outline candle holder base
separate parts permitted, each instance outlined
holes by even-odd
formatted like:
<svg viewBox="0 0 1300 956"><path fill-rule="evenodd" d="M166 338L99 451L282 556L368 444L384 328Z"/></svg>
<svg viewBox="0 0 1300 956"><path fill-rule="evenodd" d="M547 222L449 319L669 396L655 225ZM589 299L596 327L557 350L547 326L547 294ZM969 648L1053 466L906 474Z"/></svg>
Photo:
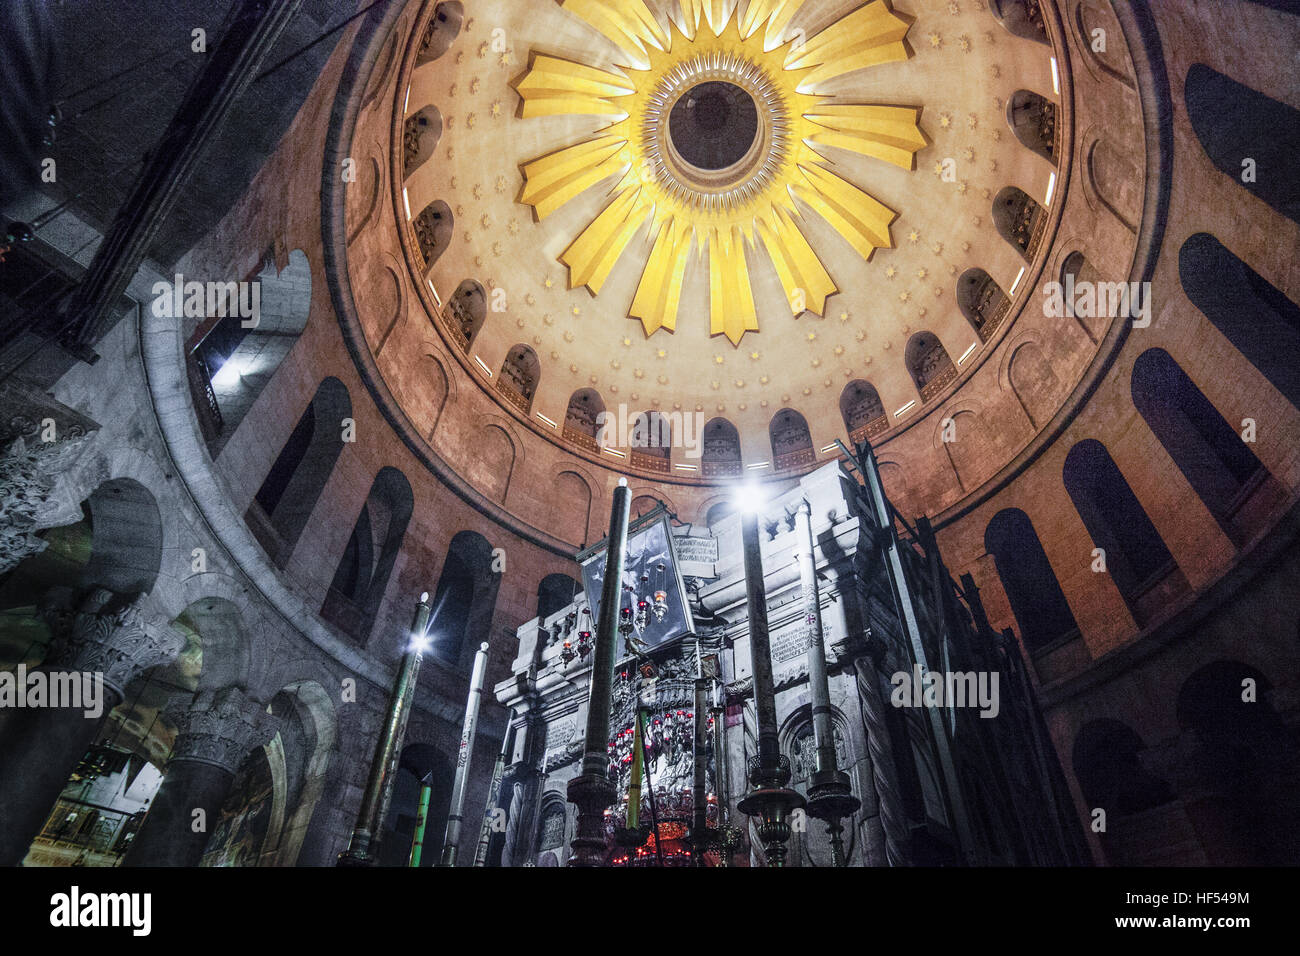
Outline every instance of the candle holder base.
<svg viewBox="0 0 1300 956"><path fill-rule="evenodd" d="M599 867L605 865L607 852L605 824L605 810L617 801L618 795L616 787L605 775L585 773L569 781L567 789L567 801L576 805L578 811L575 835L570 844L572 853L567 865L574 867Z"/></svg>

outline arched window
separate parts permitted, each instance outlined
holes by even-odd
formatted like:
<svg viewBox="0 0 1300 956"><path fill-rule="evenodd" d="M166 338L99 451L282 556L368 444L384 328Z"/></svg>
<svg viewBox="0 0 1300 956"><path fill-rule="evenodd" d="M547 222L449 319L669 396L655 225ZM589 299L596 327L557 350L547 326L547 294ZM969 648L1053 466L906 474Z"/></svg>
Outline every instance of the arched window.
<svg viewBox="0 0 1300 956"><path fill-rule="evenodd" d="M617 437L617 424L609 421L605 435L601 435L602 415L606 410L599 392L591 388L584 388L576 391L571 395L563 424L563 437L570 442L593 453L600 452L600 439L604 437L608 444L615 444Z"/></svg>
<svg viewBox="0 0 1300 956"><path fill-rule="evenodd" d="M464 15L462 3L457 0L447 0L437 4L417 52L417 66L439 58L447 51L460 32Z"/></svg>
<svg viewBox="0 0 1300 956"><path fill-rule="evenodd" d="M448 204L441 200L435 200L428 204L413 221L412 226L427 273L449 246L454 233L454 217Z"/></svg>
<svg viewBox="0 0 1300 956"><path fill-rule="evenodd" d="M1291 220L1300 223L1300 183L1294 173L1295 157L1300 154L1300 111L1238 82L1198 62L1188 69L1184 90L1185 102L1190 122L1206 154L1218 169L1238 184Z"/></svg>
<svg viewBox="0 0 1300 956"><path fill-rule="evenodd" d="M1077 624L1029 517L1021 509L1004 509L996 514L987 526L984 539L986 551L993 556L997 570L1026 646L1032 652L1078 633Z"/></svg>
<svg viewBox="0 0 1300 956"><path fill-rule="evenodd" d="M990 11L1003 27L1012 35L1032 40L1046 45L1049 44L1045 23L1038 0L987 0Z"/></svg>
<svg viewBox="0 0 1300 956"><path fill-rule="evenodd" d="M1272 684L1262 672L1239 661L1219 660L1202 666L1188 677L1178 693L1176 712L1190 760L1197 770L1197 793L1187 801L1189 814L1197 828L1209 836L1203 842L1211 865L1291 865L1300 853L1300 805L1296 801L1297 753L1293 735L1271 702Z"/></svg>
<svg viewBox="0 0 1300 956"><path fill-rule="evenodd" d="M1055 164L1055 146L1057 115L1056 104L1036 93L1022 89L1013 94L1007 106L1007 120L1015 135L1022 145Z"/></svg>
<svg viewBox="0 0 1300 956"><path fill-rule="evenodd" d="M1149 426L1226 534L1240 545L1244 543L1250 531L1237 521L1243 506L1268 475L1262 464L1236 432L1164 349L1152 348L1142 353L1135 362L1131 382L1133 403Z"/></svg>
<svg viewBox="0 0 1300 956"><path fill-rule="evenodd" d="M290 254L285 268L278 272L270 258L256 279L258 311L256 323L248 321L244 314L253 300L230 299L224 316L211 317L196 329L186 358L189 382L201 430L213 458L219 455L300 335L308 321L311 298L311 268L304 251L295 248Z"/></svg>
<svg viewBox="0 0 1300 956"><path fill-rule="evenodd" d="M526 415L530 412L532 402L540 377L540 363L534 350L527 345L517 344L510 349L503 363L497 382L497 389L511 403Z"/></svg>
<svg viewBox="0 0 1300 956"><path fill-rule="evenodd" d="M285 567L343 448L344 419L351 416L350 398L346 388L338 379L331 377L323 381L269 471L245 516L245 520L274 563L280 567Z"/></svg>
<svg viewBox="0 0 1300 956"><path fill-rule="evenodd" d="M453 538L448 550L434 595L429 633L432 641L431 654L445 663L467 671L479 644L488 639L500 576L494 568L493 549L483 535L470 531L461 531Z"/></svg>
<svg viewBox="0 0 1300 956"><path fill-rule="evenodd" d="M1092 438L1077 443L1067 455L1063 471L1064 484L1096 547L1102 549L1106 568L1139 624L1144 626L1168 597L1158 586L1177 570L1176 564L1162 539L1103 444Z"/></svg>
<svg viewBox="0 0 1300 956"><path fill-rule="evenodd" d="M462 350L466 352L484 323L487 312L487 301L485 292L481 284L471 279L466 279L460 283L448 301L447 308L448 324Z"/></svg>
<svg viewBox="0 0 1300 956"><path fill-rule="evenodd" d="M724 418L714 418L707 423L703 430L703 446L701 458L701 477L739 476L742 472L742 460L739 436L735 426Z"/></svg>
<svg viewBox="0 0 1300 956"><path fill-rule="evenodd" d="M1300 407L1300 364L1295 358L1300 352L1300 307L1209 234L1199 233L1185 241L1179 253L1180 281L1189 299L1210 321L1293 405Z"/></svg>
<svg viewBox="0 0 1300 956"><path fill-rule="evenodd" d="M630 452L629 461L633 466L647 470L666 473L670 471L671 452L673 439L671 419L656 410L642 412L634 419L630 436Z"/></svg>
<svg viewBox="0 0 1300 956"><path fill-rule="evenodd" d="M992 215L997 232L1019 252L1026 261L1032 260L1040 243L1046 223L1046 211L1033 199L1018 187L1008 186L999 191L993 200Z"/></svg>
<svg viewBox="0 0 1300 956"><path fill-rule="evenodd" d="M944 388L956 379L957 369L943 345L933 333L925 331L913 334L907 344L904 356L905 364L924 402L928 402L942 392Z"/></svg>
<svg viewBox="0 0 1300 956"><path fill-rule="evenodd" d="M441 114L437 107L431 105L423 108L405 120L403 131L403 159L404 181L409 179L413 173L432 157L438 145L443 129L443 122Z"/></svg>
<svg viewBox="0 0 1300 956"><path fill-rule="evenodd" d="M1168 783L1149 773L1141 763L1141 755L1146 749L1142 740L1128 725L1110 718L1092 720L1080 728L1072 749L1072 767L1089 810L1097 808L1106 810L1108 815L1121 816L1141 812L1171 801L1174 797Z"/></svg>
<svg viewBox="0 0 1300 956"><path fill-rule="evenodd" d="M775 414L769 425L769 435L773 457L772 468L776 471L797 468L814 462L816 457L809 428L803 415L796 410L785 408Z"/></svg>
<svg viewBox="0 0 1300 956"><path fill-rule="evenodd" d="M538 603L537 617L542 622L575 601L582 592L582 586L574 577L561 573L553 573L546 576L539 582L537 596Z"/></svg>
<svg viewBox="0 0 1300 956"><path fill-rule="evenodd" d="M713 505L707 510L705 518L705 523L710 529L727 517L735 513L736 507L734 503L730 501L721 501Z"/></svg>
<svg viewBox="0 0 1300 956"><path fill-rule="evenodd" d="M356 522L329 588L321 613L347 633L364 642L372 629L413 510L413 495L406 477L394 467L384 467L377 475Z"/></svg>
<svg viewBox="0 0 1300 956"><path fill-rule="evenodd" d="M889 426L889 420L878 393L874 386L864 380L854 380L847 385L841 394L840 401L840 410L851 440L856 443L866 441L886 431Z"/></svg>
<svg viewBox="0 0 1300 956"><path fill-rule="evenodd" d="M987 272L979 268L971 268L958 278L956 294L959 308L982 342L988 340L998 328L1009 310L1010 300Z"/></svg>

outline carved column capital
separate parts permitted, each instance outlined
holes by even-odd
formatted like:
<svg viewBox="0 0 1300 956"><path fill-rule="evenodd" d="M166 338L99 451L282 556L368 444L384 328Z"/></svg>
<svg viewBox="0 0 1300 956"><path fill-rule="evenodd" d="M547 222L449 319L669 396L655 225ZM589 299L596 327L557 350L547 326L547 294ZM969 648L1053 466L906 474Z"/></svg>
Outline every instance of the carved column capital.
<svg viewBox="0 0 1300 956"><path fill-rule="evenodd" d="M171 759L208 763L234 773L250 750L270 741L278 729L279 720L266 712L264 704L250 697L239 688L230 687L217 691L202 691L190 700L175 699L164 708L164 714L178 726L178 732Z"/></svg>
<svg viewBox="0 0 1300 956"><path fill-rule="evenodd" d="M173 661L185 646L185 638L164 622L147 618L144 608L146 596L141 595L129 604L109 610L114 593L101 589L92 593L72 619L69 633L61 648L47 660L47 665L103 675L104 683L121 697L131 681L149 668Z"/></svg>

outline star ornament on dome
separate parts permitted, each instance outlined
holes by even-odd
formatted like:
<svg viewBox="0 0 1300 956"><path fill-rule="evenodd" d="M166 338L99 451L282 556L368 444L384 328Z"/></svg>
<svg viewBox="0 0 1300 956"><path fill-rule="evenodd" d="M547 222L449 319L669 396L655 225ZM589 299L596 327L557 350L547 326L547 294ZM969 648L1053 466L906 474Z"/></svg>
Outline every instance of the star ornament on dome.
<svg viewBox="0 0 1300 956"><path fill-rule="evenodd" d="M808 211L827 221L864 260L893 244L889 228L899 214L835 172L823 151L828 147L848 150L913 171L916 152L928 143L919 126L920 108L841 103L817 92L827 81L876 64L907 60L913 53L906 39L912 21L893 12L888 0L869 0L810 38L788 26L806 0L751 0L741 14L734 0L673 0L667 27L642 0L563 0L560 6L604 35L619 50L616 72L533 51L526 71L515 83L523 117L582 115L603 118L607 124L587 138L522 164L521 202L532 207L539 222L589 189L608 190L611 199L581 230L559 258L569 269L569 288L584 286L596 296L629 246L646 230L636 250L645 256L641 276L627 315L641 321L645 334L676 329L686 270L692 255L708 259L710 335L725 335L734 346L759 325L748 258L765 250L785 291L789 314L823 313L826 298L840 290L806 237Z"/></svg>

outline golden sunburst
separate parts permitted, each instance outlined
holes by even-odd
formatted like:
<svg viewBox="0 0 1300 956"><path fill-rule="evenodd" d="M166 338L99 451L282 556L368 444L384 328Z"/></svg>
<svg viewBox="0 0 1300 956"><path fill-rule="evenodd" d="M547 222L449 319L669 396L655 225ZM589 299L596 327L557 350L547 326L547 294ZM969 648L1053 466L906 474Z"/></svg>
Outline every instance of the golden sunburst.
<svg viewBox="0 0 1300 956"><path fill-rule="evenodd" d="M627 316L640 320L647 336L660 329L675 330L685 271L692 251L708 257L711 335L724 334L735 345L758 324L746 250L763 247L781 281L792 316L808 310L820 315L837 286L805 237L802 213L795 199L824 219L867 261L876 248L891 246L890 226L898 214L832 170L819 149L838 147L913 170L916 152L927 144L919 127L920 107L833 103L815 91L826 81L858 69L911 57L906 36L911 23L893 11L887 0L871 0L808 39L788 25L805 0L752 0L738 16L736 0L675 0L669 28L664 28L643 0L563 0L562 7L599 31L622 52L614 72L533 51L527 71L516 82L523 117L568 114L608 117L608 124L587 139L523 164L522 203L532 206L539 221L587 190L613 179L612 198L559 257L569 270L569 288L584 286L595 296L635 236L649 220L650 249ZM737 87L754 102L758 123L749 149L723 169L701 169L684 158L674 146L669 130L672 107L685 95L706 82Z"/></svg>

